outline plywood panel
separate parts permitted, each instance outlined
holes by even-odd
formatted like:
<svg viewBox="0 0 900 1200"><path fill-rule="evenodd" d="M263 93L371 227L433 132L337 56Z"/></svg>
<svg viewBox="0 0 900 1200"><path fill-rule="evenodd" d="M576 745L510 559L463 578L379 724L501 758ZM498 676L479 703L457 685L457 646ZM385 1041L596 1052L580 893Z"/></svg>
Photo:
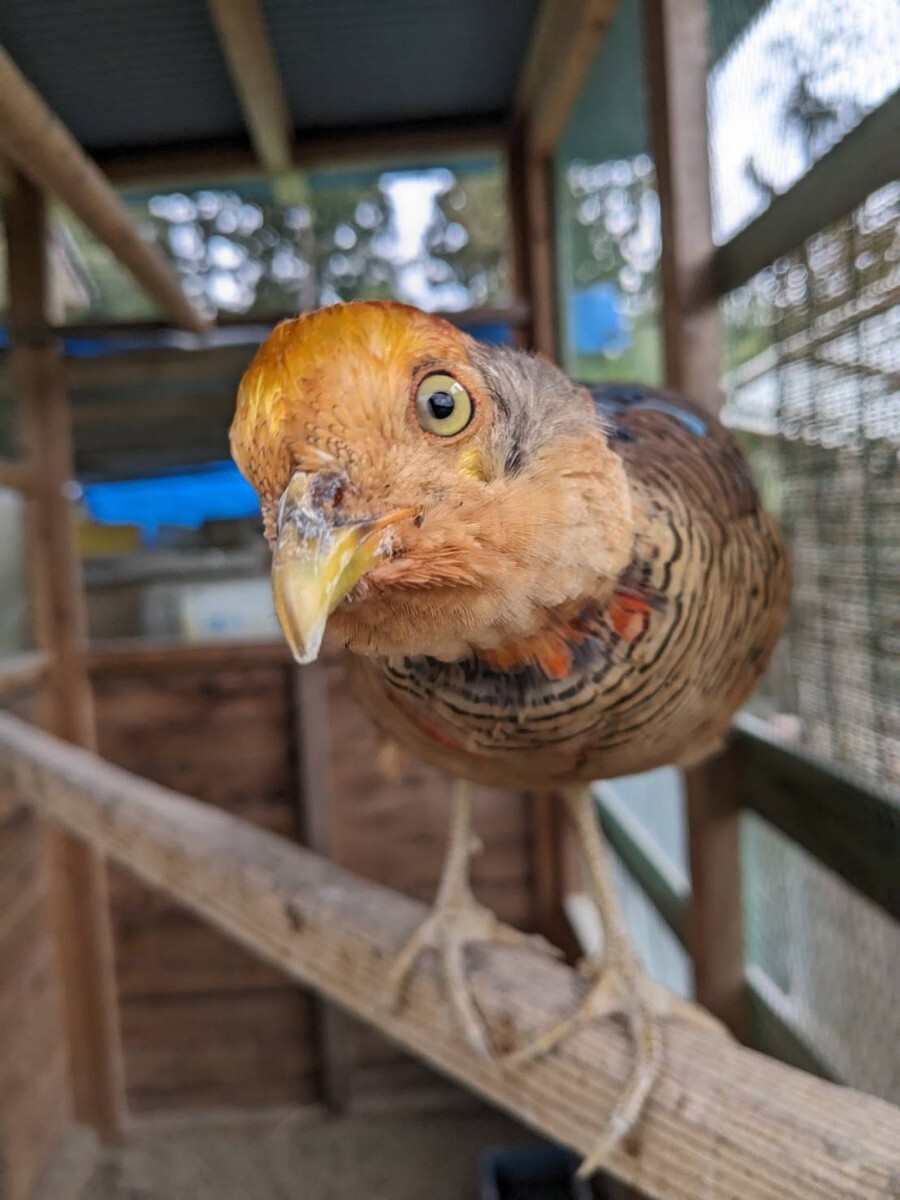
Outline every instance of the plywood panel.
<svg viewBox="0 0 900 1200"><path fill-rule="evenodd" d="M270 991L238 992L161 997L130 1001L122 1007L130 1104L135 1112L255 1107L310 1102L318 1095L318 1060L313 1044L309 1001L298 990L279 987Z"/></svg>
<svg viewBox="0 0 900 1200"><path fill-rule="evenodd" d="M163 896L116 870L110 875L117 944L117 979L123 1011L126 1075L131 1105L142 1110L292 1102L314 1091L319 1069L310 1004L276 974L176 907ZM139 774L212 803L285 837L299 837L298 767L290 664L261 646L258 662L248 653L236 664L224 646L220 655L171 648L149 665L146 650L107 659L95 655L93 674L102 754ZM341 656L330 655L325 662L326 699L331 730L328 766L332 858L356 873L428 901L436 891L446 843L452 780L417 761L408 760L399 780L385 780L377 767L378 736L353 699ZM535 922L530 821L524 799L518 794L481 788L476 801L476 827L486 849L473 862L474 890L501 918L529 930ZM350 1034L355 1068L398 1064L404 1056L377 1035L354 1025ZM296 1007L299 1017L280 1015L263 1041L245 1034L250 1014L271 997Z"/></svg>
<svg viewBox="0 0 900 1200"><path fill-rule="evenodd" d="M316 1095L318 1073L309 1000L281 976L153 890L119 870L111 873L111 895L116 935L117 979L122 1015L128 1101L134 1112L285 1104L309 1100ZM143 776L212 803L283 836L297 839L298 830L289 669L277 662L244 663L236 670L224 648L221 656L199 664L172 654L165 670L146 670L137 654L132 669L118 661L112 671L95 664L94 679L101 753Z"/></svg>

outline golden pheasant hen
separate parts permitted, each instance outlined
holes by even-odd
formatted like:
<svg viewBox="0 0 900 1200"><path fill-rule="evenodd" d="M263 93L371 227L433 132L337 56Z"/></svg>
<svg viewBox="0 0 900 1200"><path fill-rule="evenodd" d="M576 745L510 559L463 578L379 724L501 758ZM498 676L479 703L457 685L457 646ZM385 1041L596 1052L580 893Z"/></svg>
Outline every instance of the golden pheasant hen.
<svg viewBox="0 0 900 1200"><path fill-rule="evenodd" d="M776 523L763 510L740 449L715 419L682 398L635 385L578 386L540 356L478 344L444 321L402 305L373 302L334 306L280 325L263 345L241 383L231 438L234 458L260 496L267 535L274 549L273 582L278 617L299 662L315 659L324 633L352 652L359 694L371 717L401 744L467 782L562 791L577 827L605 934L604 960L590 965L594 979L579 1010L517 1055L545 1053L584 1019L624 1012L636 1047L633 1075L585 1168L593 1169L636 1121L662 1063L659 1018L678 1004L641 973L617 904L586 782L674 763L688 765L712 751L764 670L784 616L790 586L786 555ZM506 935L469 891L471 788L465 783L458 792L447 859L435 910L397 959L393 976L398 991L421 949L430 944L441 952L451 1003L473 1045L488 1052L488 1039L465 983L465 943Z"/></svg>

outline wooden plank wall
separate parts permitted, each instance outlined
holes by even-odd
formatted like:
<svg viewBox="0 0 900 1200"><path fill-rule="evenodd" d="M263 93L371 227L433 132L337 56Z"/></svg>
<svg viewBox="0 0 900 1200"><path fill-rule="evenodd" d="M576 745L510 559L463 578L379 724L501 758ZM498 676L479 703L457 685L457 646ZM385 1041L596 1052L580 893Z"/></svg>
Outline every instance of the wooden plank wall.
<svg viewBox="0 0 900 1200"><path fill-rule="evenodd" d="M128 1107L134 1112L295 1103L315 1099L317 1087L310 1001L277 974L154 891L118 870L111 883ZM100 750L103 756L145 777L221 807L289 838L298 834L290 724L290 692L286 666L270 661L233 666L225 655L209 666L168 654L162 663L137 654L132 666L120 658L111 670L93 670Z"/></svg>
<svg viewBox="0 0 900 1200"><path fill-rule="evenodd" d="M128 1100L132 1112L291 1104L319 1098L322 1071L311 999L229 942L131 878L116 872L111 881ZM227 648L145 650L95 655L92 669L101 754L146 777L225 808L284 836L300 839L302 802L298 796L293 671L281 647L243 647L239 656ZM378 770L376 733L352 698L340 658L330 658L325 666L331 734L332 858L362 876L429 901L436 889L449 821L450 780L415 761L406 762L400 779L387 782ZM526 801L519 795L485 790L479 794L475 819L486 850L474 862L475 891L504 919L527 929L535 926L532 849ZM394 1088L400 1080L420 1082L423 1074L382 1038L355 1024L350 1027L352 1092Z"/></svg>
<svg viewBox="0 0 900 1200"><path fill-rule="evenodd" d="M0 1048L0 1196L5 1200L20 1200L30 1194L72 1115L61 997L49 906L46 831L34 813L18 802L14 792L0 778ZM11 707L21 715L31 715L18 704Z"/></svg>

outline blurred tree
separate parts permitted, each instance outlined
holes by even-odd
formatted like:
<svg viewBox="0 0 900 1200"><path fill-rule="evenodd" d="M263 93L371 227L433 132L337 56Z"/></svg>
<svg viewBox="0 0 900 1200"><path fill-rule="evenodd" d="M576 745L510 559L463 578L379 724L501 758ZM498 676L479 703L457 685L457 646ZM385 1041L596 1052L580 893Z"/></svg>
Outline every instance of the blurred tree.
<svg viewBox="0 0 900 1200"><path fill-rule="evenodd" d="M318 279L318 304L326 304L355 299L389 299L396 294L396 267L385 239L391 219L390 199L377 180L362 185L352 177L345 181L336 176L312 188L312 200L314 243L313 253Z"/></svg>
<svg viewBox="0 0 900 1200"><path fill-rule="evenodd" d="M312 189L304 182L297 202L286 206L275 202L266 184L159 194L129 202L147 240L158 247L173 263L189 296L207 312L268 315L297 312L341 299L391 296L394 268L382 251L383 236L390 219L390 201L376 182L362 188L355 179L337 180ZM71 218L61 213L73 257L72 267L85 284L87 304L69 301L67 319L144 319L160 316L159 310L108 251Z"/></svg>
<svg viewBox="0 0 900 1200"><path fill-rule="evenodd" d="M562 181L562 236L566 239L564 260L567 265L566 289L569 299L599 283L609 284L615 291L617 308L625 334L605 353L579 354L577 345L570 348L576 359L569 367L584 379L640 379L649 383L661 378L660 340L658 327L660 234L659 207L652 162L646 154L632 158L595 163L573 160L566 169Z"/></svg>
<svg viewBox="0 0 900 1200"><path fill-rule="evenodd" d="M449 172L452 182L436 196L432 218L425 232L423 265L427 282L435 287L455 283L464 288L471 306L476 307L502 303L508 299L510 279L506 210L505 175L501 170L491 170L461 178Z"/></svg>

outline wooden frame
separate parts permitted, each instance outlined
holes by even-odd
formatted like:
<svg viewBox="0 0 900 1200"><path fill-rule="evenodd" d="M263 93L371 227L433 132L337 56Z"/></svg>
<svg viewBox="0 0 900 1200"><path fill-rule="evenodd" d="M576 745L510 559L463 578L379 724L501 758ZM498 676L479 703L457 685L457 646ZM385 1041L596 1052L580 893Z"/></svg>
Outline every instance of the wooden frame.
<svg viewBox="0 0 900 1200"><path fill-rule="evenodd" d="M646 72L649 97L651 140L658 185L662 231L662 249L660 265L666 384L717 411L719 407L720 338L718 313L712 279L712 243L706 104L707 53L706 46L707 0L644 0Z"/></svg>
<svg viewBox="0 0 900 1200"><path fill-rule="evenodd" d="M900 139L900 91L866 117L819 160L786 193L774 197L767 209L728 242L717 249L714 256L714 284L717 295L723 295L740 286L781 257L795 251L803 241L844 216L865 201L868 195L896 179L898 173L896 155L890 152Z"/></svg>
<svg viewBox="0 0 900 1200"><path fill-rule="evenodd" d="M31 466L28 462L0 460L0 486L24 493L28 491L33 487L35 480L34 474Z"/></svg>
<svg viewBox="0 0 900 1200"><path fill-rule="evenodd" d="M177 324L199 333L208 324L188 299L170 265L141 238L139 231L107 180L20 72L7 53L0 46L0 150L41 187L67 205L106 246Z"/></svg>
<svg viewBox="0 0 900 1200"><path fill-rule="evenodd" d="M719 408L720 335L718 313L711 281L712 247L706 117L707 41L707 0L644 0L645 50L650 109L651 140L656 166L662 224L661 283L666 384L695 398L713 412ZM740 861L740 811L732 760L726 755L684 773L692 887L687 920L687 944L693 961L696 998L740 1036L746 1030L743 921Z"/></svg>
<svg viewBox="0 0 900 1200"><path fill-rule="evenodd" d="M882 789L864 784L850 773L797 748L785 746L773 736L763 722L742 715L732 738L741 807L756 813L898 921L900 916L900 806Z"/></svg>
<svg viewBox="0 0 900 1200"><path fill-rule="evenodd" d="M515 123L527 126L530 151L536 158L547 159L553 154L617 8L618 0L543 0L530 46L520 77L515 104Z"/></svg>
<svg viewBox="0 0 900 1200"><path fill-rule="evenodd" d="M238 97L256 157L265 173L275 178L286 175L291 169L292 123L286 98L260 5L259 0L208 0L208 6Z"/></svg>
<svg viewBox="0 0 900 1200"><path fill-rule="evenodd" d="M67 827L267 961L385 1033L419 1057L552 1139L583 1153L590 1148L629 1071L631 1051L617 1021L595 1021L563 1050L525 1066L500 1070L460 1038L437 973L424 969L412 982L402 1012L387 1012L382 1001L392 956L424 914L424 906L344 872L315 855L222 812L136 778L7 715L0 715L0 772L11 776L20 794L48 818ZM808 1200L859 1199L888 1194L895 1177L900 1111L881 1101L838 1088L746 1050L705 1025L674 1021L667 1042L666 1073L642 1122L640 1152L621 1145L610 1155L610 1172L658 1200L695 1197L709 1187L712 1169L718 1190L750 1200L792 1195ZM537 951L485 946L474 981L478 1005L500 1047L509 1047L555 1019L585 985L575 974Z"/></svg>
<svg viewBox="0 0 900 1200"><path fill-rule="evenodd" d="M444 154L480 149L502 151L507 142L508 124L501 115L460 120L433 120L326 131L305 131L291 144L292 167L303 169L361 163L387 158L398 163ZM193 183L258 176L260 172L259 162L252 150L242 145L221 144L199 149L169 148L152 151L119 153L99 156L98 161L110 181L123 188L174 185L183 187Z"/></svg>
<svg viewBox="0 0 900 1200"><path fill-rule="evenodd" d="M12 372L27 462L40 462L26 505L30 584L36 643L48 662L42 717L47 728L78 745L94 748L95 740L91 694L82 654L84 635L83 593L65 484L71 477L71 437L58 343L45 326L47 274L45 201L41 192L22 176L16 176L4 202L8 253ZM50 840L54 918L64 992L68 1047L76 1116L108 1139L118 1135L123 1115L121 1063L112 957L112 941L105 869L96 852L71 835L57 831Z"/></svg>

